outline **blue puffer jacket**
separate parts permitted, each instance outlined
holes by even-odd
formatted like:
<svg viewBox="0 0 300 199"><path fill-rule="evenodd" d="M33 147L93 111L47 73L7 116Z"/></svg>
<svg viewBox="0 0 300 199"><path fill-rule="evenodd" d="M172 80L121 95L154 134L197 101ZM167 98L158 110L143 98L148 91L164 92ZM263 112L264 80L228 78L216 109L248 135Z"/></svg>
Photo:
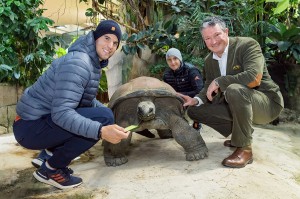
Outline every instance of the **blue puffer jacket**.
<svg viewBox="0 0 300 199"><path fill-rule="evenodd" d="M75 109L79 107L90 107L97 103L95 99L97 93L100 77L101 79L101 68L107 66L108 60L100 61L96 51L95 41L92 30L90 33L77 39L75 43L68 49L68 53L64 56L53 61L53 62L49 68L33 85L25 90L16 108L17 114L24 120L35 120L41 118L43 115L50 114L54 123L66 130L79 135L90 138L98 139L98 133L102 126L99 122L93 121L78 114Z"/></svg>

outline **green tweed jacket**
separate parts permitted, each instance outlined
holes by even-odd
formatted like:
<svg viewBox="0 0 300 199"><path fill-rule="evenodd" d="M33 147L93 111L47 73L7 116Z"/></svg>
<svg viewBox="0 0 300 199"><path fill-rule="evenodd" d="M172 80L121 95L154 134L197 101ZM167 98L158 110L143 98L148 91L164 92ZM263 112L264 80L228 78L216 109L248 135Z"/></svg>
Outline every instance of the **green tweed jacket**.
<svg viewBox="0 0 300 199"><path fill-rule="evenodd" d="M249 37L230 37L229 40L228 54L227 63L226 76L221 76L218 61L212 58L214 53L210 53L205 59L205 63L203 72L205 79L205 83L204 87L201 91L197 96L205 103L208 101L206 94L207 89L211 82L216 78L220 88L221 92L224 92L229 85L235 83L244 85L250 88L255 89L264 93L270 98L283 107L284 105L283 99L278 85L272 80L267 70L265 59L262 53L259 43L255 40ZM215 96L213 101L218 101L221 95L219 94Z"/></svg>

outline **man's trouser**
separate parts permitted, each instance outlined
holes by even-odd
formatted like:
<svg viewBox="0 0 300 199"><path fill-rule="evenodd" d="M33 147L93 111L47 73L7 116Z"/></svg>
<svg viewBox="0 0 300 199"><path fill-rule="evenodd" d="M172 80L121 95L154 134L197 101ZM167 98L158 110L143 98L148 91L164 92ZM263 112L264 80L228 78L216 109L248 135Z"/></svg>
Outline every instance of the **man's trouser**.
<svg viewBox="0 0 300 199"><path fill-rule="evenodd" d="M24 147L30 149L37 150L48 149L53 152L53 156L48 160L49 166L56 168L64 168L68 166L72 160L80 155L89 149L96 144L99 140L88 138L71 133L63 129L55 124L52 120L50 113L37 120L28 121L20 119L14 122L13 129L15 137L19 144ZM109 125L114 123L114 117L112 112L109 108L103 107L90 107L86 108L80 108L76 109L77 113L85 117L95 121L99 121L104 126Z"/></svg>
<svg viewBox="0 0 300 199"><path fill-rule="evenodd" d="M226 89L225 98L217 103L206 103L199 106L192 106L187 109L187 113L190 118L213 128L221 134L226 137L232 134L231 139L231 144L237 147L251 146L253 129L252 124L265 124L270 122L277 118L283 108L283 107L271 99L265 94L259 91L245 87L239 84L232 84Z"/></svg>

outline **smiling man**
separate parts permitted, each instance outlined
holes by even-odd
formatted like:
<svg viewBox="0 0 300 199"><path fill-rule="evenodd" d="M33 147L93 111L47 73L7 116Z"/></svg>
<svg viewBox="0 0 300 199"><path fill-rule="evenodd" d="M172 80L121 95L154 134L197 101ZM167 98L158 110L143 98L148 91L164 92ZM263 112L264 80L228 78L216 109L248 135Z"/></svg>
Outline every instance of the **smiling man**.
<svg viewBox="0 0 300 199"><path fill-rule="evenodd" d="M73 171L67 167L72 160L89 149L97 143L101 138L114 144L128 137L128 133L126 133L124 128L114 124L114 117L112 111L96 100L96 96L101 75L101 68L108 66L108 59L114 54L118 47L121 39L121 31L119 26L115 21L109 20L104 20L97 26L96 30L91 32L75 41L70 47L66 55L55 60L44 74L31 86L26 89L17 105L17 116L13 126L14 134L16 139L20 145L26 148L36 150L42 150L38 157L31 162L38 168L33 174L36 179L40 181L54 186L61 189L70 188L80 185L82 183L82 179L73 175Z"/></svg>
<svg viewBox="0 0 300 199"><path fill-rule="evenodd" d="M276 118L280 113L283 108L283 99L278 86L272 80L267 70L264 57L258 42L251 38L245 37L228 37L228 29L224 21L218 17L209 17L203 21L200 31L207 47L211 52L205 59L204 71L205 77L205 83L204 88L198 95L193 98L185 95L181 95L185 101L184 106L190 106L187 111L190 118L194 120L205 124L211 127L227 138L231 133L231 140L224 141L224 146L236 148L234 152L222 161L223 166L238 168L244 167L253 162L252 143L253 123L260 124L268 123Z"/></svg>

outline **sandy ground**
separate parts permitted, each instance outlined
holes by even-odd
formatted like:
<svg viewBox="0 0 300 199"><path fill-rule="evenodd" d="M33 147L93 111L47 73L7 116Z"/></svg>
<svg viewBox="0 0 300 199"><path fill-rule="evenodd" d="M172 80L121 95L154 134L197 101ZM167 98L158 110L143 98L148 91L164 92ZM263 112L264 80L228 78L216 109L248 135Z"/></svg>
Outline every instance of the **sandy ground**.
<svg viewBox="0 0 300 199"><path fill-rule="evenodd" d="M104 162L101 142L71 164L71 168L75 171L75 175L82 177L84 182L81 186L67 191L61 190L38 182L31 176L34 169L29 162L39 152L24 149L17 144L12 135L0 136L0 198L6 199L15 198L61 198L129 199L143 199L153 198L161 199L228 198L232 199L237 198L258 199L262 198L275 199L280 198L289 199L300 198L300 125L282 124L276 126L268 125L255 127L253 148L254 156L254 162L241 169L224 168L220 162L234 150L223 146L224 138L212 129L206 126L200 131L207 144L209 151L209 157L203 160L191 162L185 161L185 156L182 148L172 139L162 140L158 138L150 139L134 133L132 144L128 156L130 162L118 167L107 167Z"/></svg>

